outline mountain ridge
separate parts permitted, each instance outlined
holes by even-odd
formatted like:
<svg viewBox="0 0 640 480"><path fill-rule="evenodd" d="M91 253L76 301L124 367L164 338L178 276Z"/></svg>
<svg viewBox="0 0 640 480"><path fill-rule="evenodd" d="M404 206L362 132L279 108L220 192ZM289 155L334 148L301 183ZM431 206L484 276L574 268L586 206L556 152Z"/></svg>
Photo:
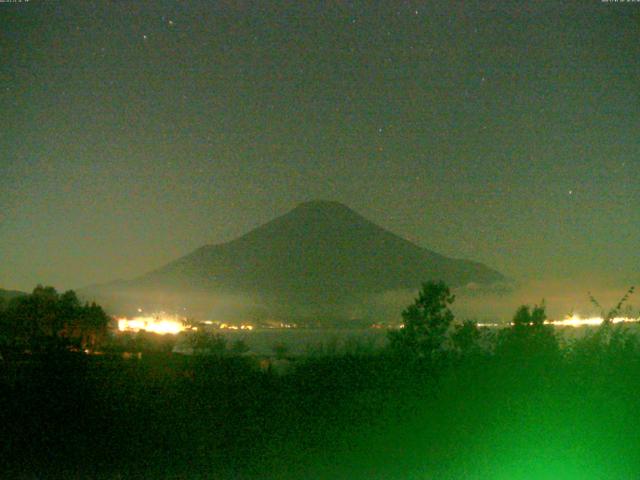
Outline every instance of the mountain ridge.
<svg viewBox="0 0 640 480"><path fill-rule="evenodd" d="M1 298L7 301L17 297L24 296L28 295L28 293L26 292L15 290L11 290L0 288L0 298Z"/></svg>
<svg viewBox="0 0 640 480"><path fill-rule="evenodd" d="M129 291L168 292L183 290L202 293L249 296L268 310L303 307L315 311L366 301L367 296L400 289L416 289L426 280L443 280L453 287L474 283L491 284L507 280L502 274L478 262L451 258L417 245L375 224L347 206L335 201L314 200L301 203L288 212L265 223L233 240L223 243L205 245L161 267L131 280L118 283L119 287Z"/></svg>

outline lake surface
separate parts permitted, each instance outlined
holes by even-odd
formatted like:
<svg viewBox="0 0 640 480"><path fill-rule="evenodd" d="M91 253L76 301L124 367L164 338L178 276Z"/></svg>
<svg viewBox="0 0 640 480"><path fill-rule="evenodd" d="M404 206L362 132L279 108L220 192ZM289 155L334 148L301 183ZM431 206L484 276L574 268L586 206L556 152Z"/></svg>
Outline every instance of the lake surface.
<svg viewBox="0 0 640 480"><path fill-rule="evenodd" d="M236 341L241 340L246 343L252 353L259 355L273 355L275 345L285 345L287 355L300 355L362 351L368 349L379 349L385 346L387 342L387 329L269 329L248 331L238 330L215 330L227 340L230 347Z"/></svg>
<svg viewBox="0 0 640 480"><path fill-rule="evenodd" d="M274 346L283 345L288 356L314 355L373 351L378 350L386 346L388 342L388 329L363 328L355 329L315 329L294 328L290 329L280 329L240 330L217 329L213 331L223 336L227 341L230 348L234 342L241 340L249 347L251 354L270 356L274 354ZM588 332L598 328L594 326L581 326L579 327L556 327L556 332L561 341L570 342L582 337ZM637 334L640 333L640 325L632 322L621 327ZM489 328L496 330L506 327L502 325Z"/></svg>

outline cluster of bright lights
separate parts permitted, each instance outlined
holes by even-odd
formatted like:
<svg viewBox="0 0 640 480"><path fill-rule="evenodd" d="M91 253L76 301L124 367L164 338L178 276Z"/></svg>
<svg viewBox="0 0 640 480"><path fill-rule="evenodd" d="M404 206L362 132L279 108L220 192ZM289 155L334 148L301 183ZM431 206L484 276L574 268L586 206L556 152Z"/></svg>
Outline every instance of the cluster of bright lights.
<svg viewBox="0 0 640 480"><path fill-rule="evenodd" d="M174 315L168 315L163 312L150 315L142 315L131 318L121 318L117 319L118 329L121 332L134 332L145 331L160 334L177 334L186 330L197 331L198 327L187 325L184 318ZM239 325L213 322L208 320L201 322L203 325L212 326L217 325L217 328L225 330L241 330L250 331L254 329L254 326L250 324L241 324ZM141 312L141 308L137 311Z"/></svg>
<svg viewBox="0 0 640 480"><path fill-rule="evenodd" d="M502 326L501 324L497 323L478 322L477 325L478 327L482 328L486 327L487 328L497 328Z"/></svg>
<svg viewBox="0 0 640 480"><path fill-rule="evenodd" d="M122 332L134 332L145 331L160 334L177 334L187 329L186 325L179 317L162 314L155 314L150 316L139 316L131 319L123 318L118 318L118 330Z"/></svg>
<svg viewBox="0 0 640 480"><path fill-rule="evenodd" d="M568 316L561 320L545 320L543 324L561 327L576 327L574 328L589 326L600 326L605 320L601 317L590 317L582 318L580 315L574 314L569 316ZM616 317L611 319L611 323L615 324L622 323L636 323L640 322L640 318L624 317ZM479 327L499 328L505 325L498 323L478 323Z"/></svg>
<svg viewBox="0 0 640 480"><path fill-rule="evenodd" d="M568 316L562 320L550 321L548 320L544 323L556 326L568 326L572 327L591 326L596 326L601 325L605 320L601 317L595 317L581 318L578 314ZM616 317L610 320L613 324L623 323L630 323L639 322L640 318L620 317Z"/></svg>
<svg viewBox="0 0 640 480"><path fill-rule="evenodd" d="M251 331L254 327L252 325L246 324L237 325L222 323L219 327L220 329L237 330L247 330Z"/></svg>

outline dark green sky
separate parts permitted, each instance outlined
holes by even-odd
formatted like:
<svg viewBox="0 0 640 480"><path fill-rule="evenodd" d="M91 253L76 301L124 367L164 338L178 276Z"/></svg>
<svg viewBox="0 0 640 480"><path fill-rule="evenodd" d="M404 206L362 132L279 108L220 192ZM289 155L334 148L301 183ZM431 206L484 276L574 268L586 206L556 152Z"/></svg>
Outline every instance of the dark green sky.
<svg viewBox="0 0 640 480"><path fill-rule="evenodd" d="M0 287L30 289L39 282L67 288L138 275L205 244L229 240L309 199L319 198L339 200L377 223L425 247L450 255L480 260L515 278L615 278L628 283L640 275L640 3L572 2L383 2L159 1L77 2L32 0L25 3L0 3L0 112Z"/></svg>

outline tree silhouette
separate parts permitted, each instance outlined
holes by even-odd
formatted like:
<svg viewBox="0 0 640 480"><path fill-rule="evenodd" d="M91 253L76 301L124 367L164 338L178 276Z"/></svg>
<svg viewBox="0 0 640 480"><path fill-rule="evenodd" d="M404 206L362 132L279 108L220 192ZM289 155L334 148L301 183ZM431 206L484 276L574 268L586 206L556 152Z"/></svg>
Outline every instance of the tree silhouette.
<svg viewBox="0 0 640 480"><path fill-rule="evenodd" d="M82 305L72 289L60 295L53 287L38 285L31 294L14 298L9 301L3 314L3 320L0 327L2 330L1 335L7 343L19 348L42 349L59 348L74 343L83 347L93 345L98 337L105 332L109 318L101 307L94 303Z"/></svg>
<svg viewBox="0 0 640 480"><path fill-rule="evenodd" d="M235 341L234 341L232 345L230 350L232 354L237 355L241 355L248 352L250 349L249 347L244 340L240 339Z"/></svg>
<svg viewBox="0 0 640 480"><path fill-rule="evenodd" d="M8 302L2 297L0 297L0 347L6 347L9 343L9 332L10 326L6 312L7 304Z"/></svg>
<svg viewBox="0 0 640 480"><path fill-rule="evenodd" d="M413 304L406 308L402 313L404 323L403 328L389 332L390 345L393 350L419 358L434 359L441 355L446 336L454 317L449 307L454 301L455 297L445 283L441 281L437 282L431 281L424 284Z"/></svg>
<svg viewBox="0 0 640 480"><path fill-rule="evenodd" d="M532 308L525 305L519 307L514 316L511 327L501 330L498 335L497 354L522 359L531 359L543 357L548 358L557 356L560 352L559 345L553 326L545 324L546 316L546 310L544 304Z"/></svg>
<svg viewBox="0 0 640 480"><path fill-rule="evenodd" d="M203 330L199 330L192 333L188 339L193 350L194 355L207 355L222 356L225 354L227 341L221 334L214 334Z"/></svg>
<svg viewBox="0 0 640 480"><path fill-rule="evenodd" d="M631 286L620 299L617 304L608 311L605 310L597 300L590 292L588 293L591 303L598 308L601 312L601 316L603 319L603 326L607 326L611 324L613 319L621 314L623 307L627 304L630 297L635 291L635 286Z"/></svg>
<svg viewBox="0 0 640 480"><path fill-rule="evenodd" d="M626 327L622 324L614 326L613 319L623 314L623 308L626 306L629 310L628 300L635 290L635 286L631 286L620 299L617 304L607 311L589 291L588 295L591 303L600 310L600 314L603 321L599 327L594 331L589 332L581 339L575 342L573 346L573 354L583 359L590 358L596 358L607 355L611 355L618 352L633 350L637 347L638 340L636 336L630 333Z"/></svg>
<svg viewBox="0 0 640 480"><path fill-rule="evenodd" d="M454 330L451 334L451 341L453 346L458 354L463 357L468 357L482 353L483 348L482 344L483 336L487 335L486 331L484 331L478 326L477 322L470 320L466 320L461 324L455 325Z"/></svg>
<svg viewBox="0 0 640 480"><path fill-rule="evenodd" d="M276 343L272 346L272 350L277 360L278 359L284 359L286 356L289 350L288 346L285 343L281 342L277 342L279 343Z"/></svg>

